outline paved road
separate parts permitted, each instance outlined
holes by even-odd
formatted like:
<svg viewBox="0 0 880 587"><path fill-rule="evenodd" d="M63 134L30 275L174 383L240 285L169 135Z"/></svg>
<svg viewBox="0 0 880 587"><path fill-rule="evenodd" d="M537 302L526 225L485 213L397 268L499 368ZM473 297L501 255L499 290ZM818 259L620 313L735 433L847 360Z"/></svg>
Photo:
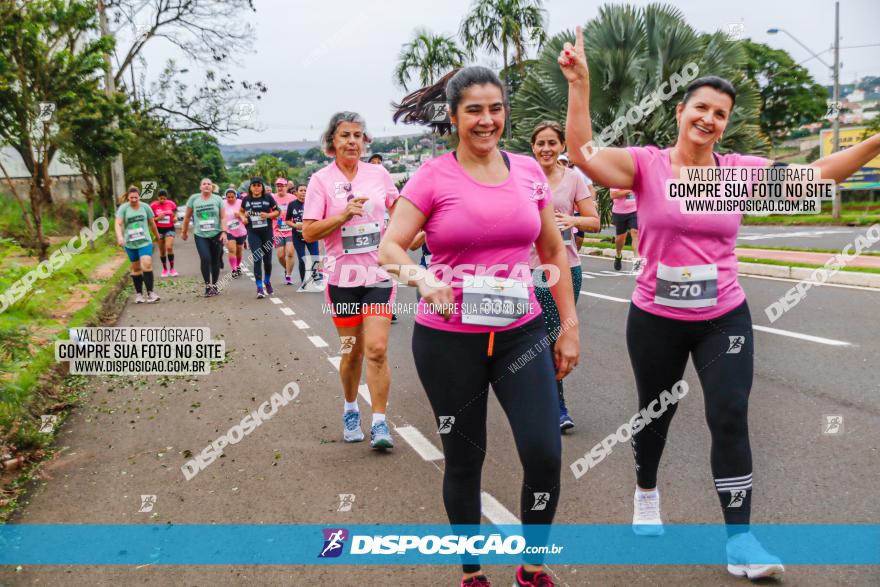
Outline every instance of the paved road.
<svg viewBox="0 0 880 587"><path fill-rule="evenodd" d="M773 248L808 248L827 249L836 251L853 242L858 235L864 235L868 227L808 226L789 227L785 226L767 226L745 225L740 227L737 245L742 245ZM600 234L604 236L614 236L614 227L606 227ZM875 252L880 252L880 242L874 244L868 249Z"/></svg>
<svg viewBox="0 0 880 587"><path fill-rule="evenodd" d="M390 455L373 454L367 446L340 443L341 394L333 361L338 343L329 318L321 314L322 295L295 293L294 288L279 286L275 300L256 300L250 279L236 280L220 298L198 298L195 255L191 243L178 243L180 281L162 284L160 305L128 305L120 318L120 325L206 325L226 340L229 362L198 379L95 379L84 406L67 421L57 443L65 449L47 466L17 521L27 523L446 523L439 489L444 461L418 451L400 435L419 436L439 448L432 415L415 373L409 348L413 318L403 314L391 334L392 389L389 418L396 430L398 447ZM815 287L798 306L770 326L762 309L793 285L783 280L743 278L756 326L756 370L750 421L755 467L755 523L879 523L875 486L880 424L876 321L880 292L833 286ZM563 523L627 523L631 517L632 458L628 450L617 450L578 481L566 467L630 417L635 408L634 386L623 335L633 276L613 273L608 259L583 259L585 277L578 309L584 347L580 367L565 381L571 412L579 426L564 438L562 499L556 520ZM285 585L457 585L457 567L200 567L101 567L0 569L1 585ZM679 408L661 470L665 520L670 523L721 523L709 467L709 439L695 373L690 367L685 376L693 392ZM560 585L744 585L717 566L644 566L594 567L561 565L552 569ZM490 399L488 454L483 477L485 521L499 521L518 512L520 470L509 429L496 400ZM301 396L189 482L180 473L184 450L198 451L292 379L302 387ZM880 577L876 567L791 567L784 580L791 585L877 585ZM825 415L843 415L844 434L822 435ZM155 516L138 512L141 494L156 494ZM500 586L509 580L510 568L489 567L488 572ZM341 492L356 495L351 512L337 512ZM415 298L413 288L402 288L399 302Z"/></svg>

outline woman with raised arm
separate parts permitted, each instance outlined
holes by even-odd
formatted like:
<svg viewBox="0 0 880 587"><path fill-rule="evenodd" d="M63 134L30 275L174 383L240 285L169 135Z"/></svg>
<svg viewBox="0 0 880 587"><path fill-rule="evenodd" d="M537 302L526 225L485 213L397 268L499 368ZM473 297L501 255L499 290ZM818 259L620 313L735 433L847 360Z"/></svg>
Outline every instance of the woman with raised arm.
<svg viewBox="0 0 880 587"><path fill-rule="evenodd" d="M579 335L568 259L554 215L546 176L534 159L500 150L497 145L503 133L508 102L497 74L484 67L466 67L449 79L445 92L459 140L456 150L425 162L405 186L380 249L380 263L403 281L417 286L422 297L417 310L412 346L417 371L438 423L445 459L443 497L449 521L454 525L481 523L481 472L485 454L489 385L493 390L509 421L523 470L520 511L529 544L543 544L555 514L560 492L561 445L555 380L564 378L578 363ZM533 245L552 276L551 291L565 326L552 351L547 347L547 332L534 292L528 258ZM550 587L554 584L543 568L541 555L529 555L516 570L516 586ZM423 229L433 257L427 269L412 263L406 250ZM486 587L490 584L475 560L464 563L461 586Z"/></svg>
<svg viewBox="0 0 880 587"><path fill-rule="evenodd" d="M641 255L645 260L632 299L627 324L627 345L636 380L640 410L647 407L682 378L688 359L692 357L704 394L706 416L712 439L710 464L728 532L727 551L729 573L753 579L780 574L785 570L779 560L766 552L749 531L752 496L752 463L747 422L748 401L753 379L753 332L749 309L738 281L735 247L740 220L740 214L682 214L679 202L666 199L666 180L679 178L682 167L767 167L774 163L764 157L715 153L714 146L720 140L732 114L737 92L728 81L717 77L702 77L691 82L676 110L679 133L675 144L663 149L654 146L592 149L593 134L589 111L590 83L581 30L578 26L575 45L566 42L557 60L569 84L567 135L572 161L601 185L633 190L637 196ZM662 534L657 473L669 426L676 409L674 403L632 437L637 483L634 498L633 529L640 534ZM880 153L880 135L875 135L864 142L814 162L823 179L843 180Z"/></svg>

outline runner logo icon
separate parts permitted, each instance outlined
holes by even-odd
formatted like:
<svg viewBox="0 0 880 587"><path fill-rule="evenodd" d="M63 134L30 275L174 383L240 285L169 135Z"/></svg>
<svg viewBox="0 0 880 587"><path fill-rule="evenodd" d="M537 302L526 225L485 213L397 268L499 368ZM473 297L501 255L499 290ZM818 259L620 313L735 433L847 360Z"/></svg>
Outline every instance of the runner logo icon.
<svg viewBox="0 0 880 587"><path fill-rule="evenodd" d="M843 427L843 417L839 415L825 415L825 425L823 429L823 434L841 434Z"/></svg>
<svg viewBox="0 0 880 587"><path fill-rule="evenodd" d="M744 344L745 340L745 336L729 336L729 347L726 354L739 354Z"/></svg>
<svg viewBox="0 0 880 587"><path fill-rule="evenodd" d="M323 548L319 555L319 558L333 558L338 557L342 554L344 543L350 535L346 529L332 528L326 528L322 530L324 537Z"/></svg>
<svg viewBox="0 0 880 587"><path fill-rule="evenodd" d="M730 508L737 508L741 507L744 501L746 490L742 489L740 490L735 490L731 491L731 498L730 502L727 507Z"/></svg>
<svg viewBox="0 0 880 587"><path fill-rule="evenodd" d="M355 494L339 494L340 502L339 506L337 511L344 512L351 511L355 498Z"/></svg>
<svg viewBox="0 0 880 587"><path fill-rule="evenodd" d="M141 495L141 505L138 513L148 513L152 511L157 499L157 495Z"/></svg>
<svg viewBox="0 0 880 587"><path fill-rule="evenodd" d="M439 421L438 434L447 434L450 432L455 420L455 416L440 416Z"/></svg>
<svg viewBox="0 0 880 587"><path fill-rule="evenodd" d="M535 500L532 508L532 512L533 511L545 510L549 502L550 493L546 492L534 492L534 500Z"/></svg>

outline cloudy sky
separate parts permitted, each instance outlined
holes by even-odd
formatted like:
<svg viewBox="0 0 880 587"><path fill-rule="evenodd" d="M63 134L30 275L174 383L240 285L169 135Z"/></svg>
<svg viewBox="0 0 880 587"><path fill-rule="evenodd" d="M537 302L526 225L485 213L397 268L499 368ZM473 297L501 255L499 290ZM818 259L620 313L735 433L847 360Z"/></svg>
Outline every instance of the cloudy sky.
<svg viewBox="0 0 880 587"><path fill-rule="evenodd" d="M264 80L270 90L258 104L257 121L260 131L243 131L236 136L220 137L223 143L241 143L316 139L332 113L339 110L356 110L364 115L371 131L378 136L407 132L413 127L392 125L390 102L406 94L392 82L392 73L402 43L408 41L414 28L424 25L436 33L455 34L472 0L377 0L370 2L350 0L255 0L257 13L247 17L260 31L252 52L239 57L240 65L229 70L240 79ZM768 35L767 28L784 28L830 64L833 60L832 46L834 31L834 2L830 0L676 0L669 3L680 9L689 23L700 31L727 30L729 23L742 23L746 38L788 51L798 62L808 60L804 64L819 83L831 84L831 71L785 34ZM841 46L880 44L880 0L841 0ZM596 16L601 3L582 0L546 0L550 35L586 22ZM841 50L843 84L865 75L880 75L880 46ZM179 57L174 49L157 39L148 48L149 77L155 74L167 58ZM633 5L649 4L643 0L629 0Z"/></svg>

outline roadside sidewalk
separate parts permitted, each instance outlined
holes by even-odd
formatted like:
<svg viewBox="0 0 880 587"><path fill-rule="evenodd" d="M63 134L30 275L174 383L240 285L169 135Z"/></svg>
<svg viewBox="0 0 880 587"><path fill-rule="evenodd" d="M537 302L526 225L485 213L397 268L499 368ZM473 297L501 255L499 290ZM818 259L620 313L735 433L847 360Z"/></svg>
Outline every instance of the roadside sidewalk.
<svg viewBox="0 0 880 587"><path fill-rule="evenodd" d="M736 248L735 252L738 257L747 257L796 263L823 265L836 254L805 251L796 251L773 249L741 248ZM847 266L880 269L880 256L861 256L847 261Z"/></svg>

